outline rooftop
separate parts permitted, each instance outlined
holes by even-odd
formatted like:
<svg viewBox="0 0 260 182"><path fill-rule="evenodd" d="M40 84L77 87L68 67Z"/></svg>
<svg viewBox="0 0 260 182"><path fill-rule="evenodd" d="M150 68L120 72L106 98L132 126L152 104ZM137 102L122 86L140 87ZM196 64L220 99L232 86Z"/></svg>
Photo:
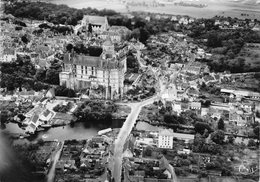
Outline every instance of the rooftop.
<svg viewBox="0 0 260 182"><path fill-rule="evenodd" d="M171 130L165 129L166 130L161 130L159 131L159 135L164 136L173 136L174 134Z"/></svg>

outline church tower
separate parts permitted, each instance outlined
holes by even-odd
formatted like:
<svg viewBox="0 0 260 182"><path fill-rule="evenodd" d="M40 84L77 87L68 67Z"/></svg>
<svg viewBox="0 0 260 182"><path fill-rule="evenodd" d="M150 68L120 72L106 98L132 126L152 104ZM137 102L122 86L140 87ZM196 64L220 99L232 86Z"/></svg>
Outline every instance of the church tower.
<svg viewBox="0 0 260 182"><path fill-rule="evenodd" d="M106 58L111 58L115 55L115 51L114 44L113 44L110 36L108 35L105 42L104 41L103 48L103 54L107 55L106 56Z"/></svg>

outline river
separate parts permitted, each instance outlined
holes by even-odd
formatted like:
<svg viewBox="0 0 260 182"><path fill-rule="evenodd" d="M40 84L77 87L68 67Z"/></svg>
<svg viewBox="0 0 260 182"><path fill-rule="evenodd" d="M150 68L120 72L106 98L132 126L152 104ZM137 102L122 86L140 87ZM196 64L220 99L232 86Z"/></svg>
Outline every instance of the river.
<svg viewBox="0 0 260 182"><path fill-rule="evenodd" d="M88 139L98 134L98 131L106 128L108 127L96 127L92 126L86 127L81 123L75 123L73 127L69 125L65 126L51 128L47 130L38 132L35 134L29 137L22 139L18 139L13 142L16 144L21 144L35 142L40 139L47 141L58 139L56 140L61 141L76 139L78 140L87 139ZM153 126L145 122L139 122L135 125L137 130L158 131L164 127ZM24 130L19 127L18 124L12 123L8 123L5 128L4 131L8 131L14 133L24 133ZM246 138L236 137L235 142L238 143L243 142L247 145L249 139ZM119 121L117 121L112 124L112 128L119 128L123 125L119 124ZM123 124L123 120L122 123Z"/></svg>
<svg viewBox="0 0 260 182"><path fill-rule="evenodd" d="M88 139L95 135L97 135L98 131L102 129L104 129L107 127L96 127L92 126L86 127L81 123L75 123L74 126L67 125L67 126L54 127L43 131L36 132L36 134L32 135L29 137L22 139L18 139L13 142L16 144L22 144L27 143L34 142L40 139L42 139L46 141L58 139L56 140L61 141L75 139L80 140L84 139ZM24 130L19 127L18 124L12 123L8 123L3 131L8 131L12 133L24 133Z"/></svg>

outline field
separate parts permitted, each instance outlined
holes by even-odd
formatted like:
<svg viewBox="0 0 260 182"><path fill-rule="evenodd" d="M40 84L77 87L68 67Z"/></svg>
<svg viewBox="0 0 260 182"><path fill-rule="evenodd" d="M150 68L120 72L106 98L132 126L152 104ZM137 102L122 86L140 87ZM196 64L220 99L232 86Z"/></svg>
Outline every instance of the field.
<svg viewBox="0 0 260 182"><path fill-rule="evenodd" d="M89 7L98 9L99 10L106 8L107 9L112 9L118 12L125 13L133 11L142 11L149 12L170 14L177 15L188 15L195 18L210 18L216 16L216 15L221 16L226 16L235 17L243 19L247 18L256 19L260 19L260 0L200 0L190 0L187 2L194 4L207 4L208 6L204 8L188 7L180 6L176 6L172 4L168 4L164 7L159 6L159 7L134 6L129 6L129 9L127 9L125 4L118 2L120 1L93 0L54 0L53 3L60 4L66 4L71 7L80 9ZM137 2L155 2L155 0L145 0L139 1ZM246 16L242 16L241 14L246 14ZM176 0L177 3L181 0Z"/></svg>
<svg viewBox="0 0 260 182"><path fill-rule="evenodd" d="M245 58L246 59L246 63L257 66L260 66L260 44L248 44L250 45L245 45L240 52L239 56L241 56Z"/></svg>

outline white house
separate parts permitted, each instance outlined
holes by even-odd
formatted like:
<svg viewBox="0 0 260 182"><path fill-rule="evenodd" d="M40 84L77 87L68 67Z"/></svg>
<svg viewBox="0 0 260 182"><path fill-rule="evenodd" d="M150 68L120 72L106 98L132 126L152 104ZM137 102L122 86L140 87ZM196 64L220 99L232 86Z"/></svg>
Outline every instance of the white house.
<svg viewBox="0 0 260 182"><path fill-rule="evenodd" d="M30 119L29 123L28 121L28 126L26 128L26 132L33 134L39 125L40 124L39 120L39 116L36 114L34 114Z"/></svg>
<svg viewBox="0 0 260 182"><path fill-rule="evenodd" d="M51 112L51 111L47 109L40 115L39 119L42 121L49 121L52 117L52 116L55 114Z"/></svg>
<svg viewBox="0 0 260 182"><path fill-rule="evenodd" d="M178 20L176 16L172 16L171 21L177 21Z"/></svg>
<svg viewBox="0 0 260 182"><path fill-rule="evenodd" d="M1 52L3 53L0 53L0 62L9 62L13 61L17 59L17 55L15 49L9 48L7 48L2 51Z"/></svg>
<svg viewBox="0 0 260 182"><path fill-rule="evenodd" d="M164 129L166 130L161 130L159 131L158 140L158 147L161 148L165 148L172 149L173 147L173 137L174 135L172 131L170 130Z"/></svg>
<svg viewBox="0 0 260 182"><path fill-rule="evenodd" d="M199 102L192 102L190 106L190 109L196 110L200 110L201 108L201 103Z"/></svg>

